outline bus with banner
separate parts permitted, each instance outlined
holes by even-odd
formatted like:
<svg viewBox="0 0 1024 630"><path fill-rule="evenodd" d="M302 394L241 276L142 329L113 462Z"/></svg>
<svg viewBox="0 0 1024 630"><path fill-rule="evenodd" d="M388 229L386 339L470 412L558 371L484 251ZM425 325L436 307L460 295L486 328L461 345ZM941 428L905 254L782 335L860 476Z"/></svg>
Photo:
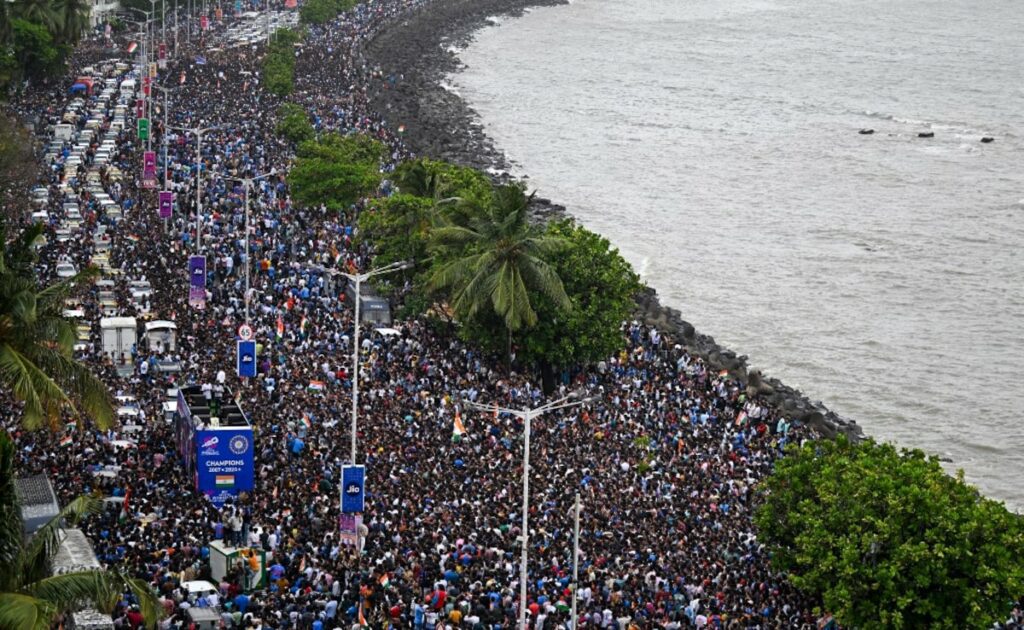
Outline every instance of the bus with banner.
<svg viewBox="0 0 1024 630"><path fill-rule="evenodd" d="M251 424L239 405L225 389L221 396L198 385L178 389L176 437L182 461L197 490L218 506L237 497L240 492L251 492L254 486L254 437Z"/></svg>

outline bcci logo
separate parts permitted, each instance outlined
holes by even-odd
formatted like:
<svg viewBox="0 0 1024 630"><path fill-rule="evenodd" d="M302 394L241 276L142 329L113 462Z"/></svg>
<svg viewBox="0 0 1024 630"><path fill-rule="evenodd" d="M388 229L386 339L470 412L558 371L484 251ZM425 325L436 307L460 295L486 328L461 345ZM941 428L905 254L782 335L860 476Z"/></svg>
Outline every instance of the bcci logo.
<svg viewBox="0 0 1024 630"><path fill-rule="evenodd" d="M229 442L229 447L232 453L240 455L245 453L248 449L249 443L248 439L244 436L240 435L235 435Z"/></svg>

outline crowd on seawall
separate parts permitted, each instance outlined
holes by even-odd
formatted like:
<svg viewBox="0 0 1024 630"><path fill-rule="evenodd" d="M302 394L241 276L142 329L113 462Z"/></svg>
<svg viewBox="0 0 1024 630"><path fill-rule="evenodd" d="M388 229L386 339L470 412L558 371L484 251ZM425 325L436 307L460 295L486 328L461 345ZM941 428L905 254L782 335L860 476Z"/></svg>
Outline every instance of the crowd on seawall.
<svg viewBox="0 0 1024 630"><path fill-rule="evenodd" d="M85 183L88 162L69 173L60 158L42 167L55 224L62 216L61 180L69 181L83 210L83 230L106 224L120 315L141 315L126 281L144 276L155 289L143 306L153 318L177 322L179 346L173 351L140 341L129 356L109 358L100 351L98 291L92 288L81 306L93 327L92 342L80 353L116 394L139 400L143 430L127 450L115 443L123 435L86 428L64 435L20 430L16 402L0 400L0 420L17 442L19 475L47 474L63 503L85 492L122 497L130 493L128 519L108 512L83 523L100 561L152 583L165 610L163 628L188 628L187 607L216 606L225 628L327 629L365 625L375 628L515 628L518 611L523 425L515 416L469 411L461 401L525 408L546 401L538 382L419 320L396 321L397 336L365 335L360 344L359 461L367 466L367 501L360 544L344 545L339 538L339 477L348 452L353 314L342 288L329 281L323 269L372 268L372 249L353 240L359 206L340 212L293 204L285 178L295 149L275 132L275 113L282 101L259 85L262 45L218 49L218 26L182 48L155 82L169 87L169 129L155 117L153 145L163 165L163 138L168 139L167 188L176 192L175 215L166 223L157 217L155 193L140 186L143 145L131 124L118 134L114 163L127 175L119 180L102 168L102 187L124 215L116 219L103 210ZM594 628L819 628L812 602L773 571L751 523L758 487L787 443L814 437L809 427L788 419L727 375L712 370L662 331L641 322L623 322L624 350L561 384L555 396L575 391L594 399L587 405L538 417L532 426L528 602L530 628L568 628L571 597L573 503L581 495L579 626ZM364 3L323 27L311 27L296 55L296 88L289 100L306 107L318 131L370 133L390 148L390 167L410 156L399 135L369 105L367 93L394 81L366 63L360 48L376 31L426 1L381 0ZM220 510L199 493L183 468L174 429L160 411L166 389L205 384L214 396L236 391L255 428L256 488ZM266 551L271 584L258 592L242 593L243 573L230 572L213 597L189 598L181 583L209 577L210 542L219 538ZM250 322L263 349L255 379L235 376L235 332L243 321L245 266L251 270ZM97 252L90 238L54 239L41 250L41 271L51 277L59 259L85 267ZM206 309L188 306L187 256L196 252L197 222L209 267ZM64 84L48 92L30 92L13 105L21 114L41 114L41 123L58 121L68 98ZM115 54L102 40L89 40L73 55L73 71ZM251 191L250 254L244 249L244 178L268 173ZM141 619L127 595L114 614L117 627L138 627ZM204 135L199 164L195 136L172 128L218 127ZM161 373L155 366L171 357L182 365L180 373ZM467 431L453 441L452 425L458 411ZM197 215L197 173L203 210Z"/></svg>

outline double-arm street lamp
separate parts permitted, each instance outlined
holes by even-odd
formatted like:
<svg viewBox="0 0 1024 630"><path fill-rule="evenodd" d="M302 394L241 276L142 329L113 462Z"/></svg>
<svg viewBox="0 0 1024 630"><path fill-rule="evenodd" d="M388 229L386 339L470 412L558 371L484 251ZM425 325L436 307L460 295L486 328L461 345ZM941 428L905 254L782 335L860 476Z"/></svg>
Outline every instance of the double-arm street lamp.
<svg viewBox="0 0 1024 630"><path fill-rule="evenodd" d="M523 420L524 428L522 519L520 578L519 630L526 630L527 570L528 548L528 533L529 488L531 419L549 412L579 406L591 402L594 398L580 398L576 391L566 396L532 409L521 409L503 408L496 405L487 405L470 401L462 401L466 407L482 411L507 413Z"/></svg>

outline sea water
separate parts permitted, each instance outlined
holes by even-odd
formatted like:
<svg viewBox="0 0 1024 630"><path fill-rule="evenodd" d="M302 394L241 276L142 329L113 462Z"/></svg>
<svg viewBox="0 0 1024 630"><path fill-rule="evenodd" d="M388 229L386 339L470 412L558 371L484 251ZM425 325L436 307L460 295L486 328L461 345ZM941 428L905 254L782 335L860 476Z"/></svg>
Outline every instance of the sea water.
<svg viewBox="0 0 1024 630"><path fill-rule="evenodd" d="M722 344L751 357L750 363L860 423L868 434L951 459L984 493L1024 509L1024 35L1024 10L1019 0L781 1L756 0L578 0L570 5L540 9L482 30L460 57L467 67L449 80L478 112L491 136L540 194L564 204L584 225L609 237L668 304Z"/></svg>

